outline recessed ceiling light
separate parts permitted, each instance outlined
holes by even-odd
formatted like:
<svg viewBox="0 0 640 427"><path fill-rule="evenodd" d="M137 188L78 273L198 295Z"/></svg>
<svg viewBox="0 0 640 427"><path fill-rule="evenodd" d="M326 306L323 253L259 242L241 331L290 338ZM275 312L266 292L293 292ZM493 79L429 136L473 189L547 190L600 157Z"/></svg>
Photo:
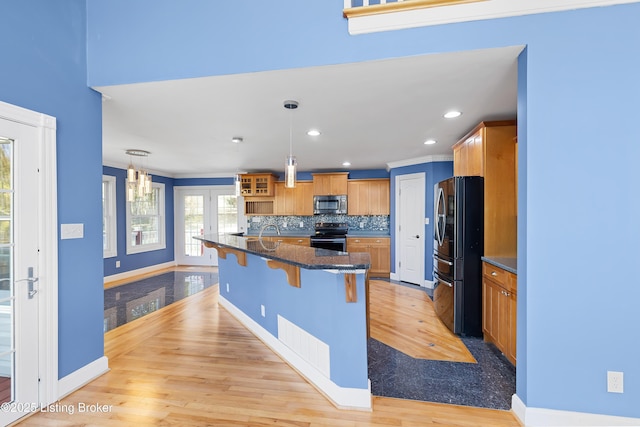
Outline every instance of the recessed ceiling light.
<svg viewBox="0 0 640 427"><path fill-rule="evenodd" d="M425 145L432 145L436 143L436 140L432 139L429 139L424 142Z"/></svg>
<svg viewBox="0 0 640 427"><path fill-rule="evenodd" d="M241 137L233 137L232 140L233 143L237 144L243 142L243 138Z"/></svg>
<svg viewBox="0 0 640 427"><path fill-rule="evenodd" d="M322 133L318 130L316 129L312 129L307 132L307 135L312 136L318 136Z"/></svg>
<svg viewBox="0 0 640 427"><path fill-rule="evenodd" d="M344 166L351 166L351 163L347 161L346 161L341 164Z"/></svg>
<svg viewBox="0 0 640 427"><path fill-rule="evenodd" d="M462 113L459 111L450 111L444 114L445 119L446 118L454 118L459 117Z"/></svg>

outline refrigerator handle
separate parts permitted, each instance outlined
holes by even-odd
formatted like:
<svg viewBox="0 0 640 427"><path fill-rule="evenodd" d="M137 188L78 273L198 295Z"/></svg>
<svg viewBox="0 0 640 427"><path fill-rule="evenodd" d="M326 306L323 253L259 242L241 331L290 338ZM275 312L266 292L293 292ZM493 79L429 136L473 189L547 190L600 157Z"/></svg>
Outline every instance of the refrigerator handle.
<svg viewBox="0 0 640 427"><path fill-rule="evenodd" d="M453 288L453 284L442 279L436 274L435 275L436 281L440 282L451 288Z"/></svg>
<svg viewBox="0 0 640 427"><path fill-rule="evenodd" d="M441 201L444 201L444 192L442 188L438 188L438 194L436 204L436 219L435 217L436 223L436 238L440 246L442 246L444 241L444 229L441 234L440 226L441 222L443 226L446 226L446 210L444 214L440 214ZM442 222L439 220L442 219Z"/></svg>

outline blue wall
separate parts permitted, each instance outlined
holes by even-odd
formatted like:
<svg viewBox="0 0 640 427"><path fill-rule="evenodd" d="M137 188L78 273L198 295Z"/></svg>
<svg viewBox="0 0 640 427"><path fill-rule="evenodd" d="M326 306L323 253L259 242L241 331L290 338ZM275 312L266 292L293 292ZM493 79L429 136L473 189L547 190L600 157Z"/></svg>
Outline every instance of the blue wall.
<svg viewBox="0 0 640 427"><path fill-rule="evenodd" d="M639 365L629 337L635 335L635 301L640 299L640 290L626 268L609 267L634 265L638 252L635 241L640 240L640 205L636 200L636 160L640 155L640 147L631 136L636 134L634 117L640 92L637 75L640 3L419 28L355 36L347 34L347 21L341 17L342 0L256 2L245 0L224 3L159 1L88 1L89 84L103 85L251 72L518 45L528 47L519 62L519 151L521 156L519 216L519 306L519 341L517 393L529 407L640 417ZM624 370L627 381L624 394L606 393L606 370ZM614 292L602 292L604 283L614 284ZM605 195L616 204L604 203Z"/></svg>
<svg viewBox="0 0 640 427"><path fill-rule="evenodd" d="M300 269L300 285L299 289L288 284L286 273L282 270L269 267L263 258L252 254L247 254L247 267L239 266L235 255L230 255L225 259L219 258L220 294L274 336L278 338L277 315L280 315L328 345L330 349L330 379L340 387L367 389L368 385L365 303L364 294L364 274L356 274L356 291L359 301L352 303L345 303L345 283L343 274L335 274L319 270ZM265 306L265 318L261 314L261 305Z"/></svg>
<svg viewBox="0 0 640 427"><path fill-rule="evenodd" d="M103 356L103 302L101 180L101 95L88 88L86 82L86 29L85 2L81 0L70 0L62 2L35 1L0 1L0 16L4 16L0 41L3 65L0 69L0 100L5 102L57 117L57 131L58 223L84 223L84 239L58 240L59 271L59 377L63 377Z"/></svg>
<svg viewBox="0 0 640 427"><path fill-rule="evenodd" d="M453 161L442 162L441 161L418 164L391 169L391 206L395 207L396 185L395 181L397 176L417 173L425 173L425 216L430 219L429 224L424 226L425 260L425 275L424 279L433 280L433 240L434 232L433 227L434 195L433 188L436 183L453 176ZM395 215L395 209L392 208L390 221L391 237L391 272L395 274L395 247L396 241L397 219Z"/></svg>
<svg viewBox="0 0 640 427"><path fill-rule="evenodd" d="M209 186L222 185L226 186L230 185L234 185L234 181L233 177L224 177L222 178L184 178L174 179L174 186Z"/></svg>
<svg viewBox="0 0 640 427"><path fill-rule="evenodd" d="M55 116L58 120L58 222L85 224L85 238L59 242L60 325L59 376L64 376L103 355L102 312L103 299L100 188L102 170L100 96L85 85L104 85L173 79L342 63L514 45L528 46L519 63L519 189L518 396L530 407L640 417L640 370L633 340L637 321L635 302L640 299L640 290L630 270L616 266L635 266L640 229L635 170L640 147L631 136L636 134L634 115L640 95L638 79L640 29L635 20L640 14L639 3L350 36L340 0L258 2L246 0L230 2L180 2L168 0L109 1L86 0L75 0L60 2L35 0L0 2L0 13L5 17L0 45L6 67L0 67L0 100ZM625 394L606 394L606 370L625 371ZM603 292L604 283L613 287ZM604 203L605 196L616 203Z"/></svg>
<svg viewBox="0 0 640 427"><path fill-rule="evenodd" d="M103 175L116 176L116 206L117 228L117 256L104 259L104 277L168 262L174 261L174 179L152 174L152 181L165 184L165 233L166 245L165 249L151 251L127 255L126 248L126 170L112 167L103 166ZM120 261L120 267L116 269L116 261Z"/></svg>

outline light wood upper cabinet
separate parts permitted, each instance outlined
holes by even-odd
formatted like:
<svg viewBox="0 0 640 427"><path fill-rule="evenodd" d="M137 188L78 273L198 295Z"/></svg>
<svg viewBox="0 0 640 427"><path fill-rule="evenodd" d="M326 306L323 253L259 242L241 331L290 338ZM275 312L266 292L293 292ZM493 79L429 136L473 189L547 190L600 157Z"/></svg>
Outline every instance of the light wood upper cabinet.
<svg viewBox="0 0 640 427"><path fill-rule="evenodd" d="M304 216L313 215L313 183L309 181L298 181L295 188L286 188L283 181L275 182L274 188L275 194L275 215L297 215Z"/></svg>
<svg viewBox="0 0 640 427"><path fill-rule="evenodd" d="M348 215L389 215L390 211L390 184L389 179L366 179L362 180L349 180L347 185L348 191Z"/></svg>
<svg viewBox="0 0 640 427"><path fill-rule="evenodd" d="M240 194L245 197L260 196L274 196L274 189L275 175L268 173L260 173L256 174L244 174L240 175Z"/></svg>
<svg viewBox="0 0 640 427"><path fill-rule="evenodd" d="M347 193L348 172L341 173L333 173L313 174L313 195L346 195Z"/></svg>
<svg viewBox="0 0 640 427"><path fill-rule="evenodd" d="M453 147L454 153L454 176L483 176L484 172L483 157L483 134L482 130L480 130L460 141Z"/></svg>
<svg viewBox="0 0 640 427"><path fill-rule="evenodd" d="M515 141L517 130L516 121L504 121L482 122L453 146L454 156L454 176L484 176L484 256L490 256L516 257L517 252L517 207L516 154Z"/></svg>

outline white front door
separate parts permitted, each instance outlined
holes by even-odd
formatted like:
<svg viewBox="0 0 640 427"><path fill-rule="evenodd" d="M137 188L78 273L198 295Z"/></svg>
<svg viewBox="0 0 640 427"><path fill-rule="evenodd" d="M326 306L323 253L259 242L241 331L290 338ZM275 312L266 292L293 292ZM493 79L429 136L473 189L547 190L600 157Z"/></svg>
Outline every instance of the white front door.
<svg viewBox="0 0 640 427"><path fill-rule="evenodd" d="M397 244L397 264L398 280L424 286L424 265L425 237L424 229L425 207L425 173L418 173L396 176L396 186L398 190L397 201L398 235Z"/></svg>
<svg viewBox="0 0 640 427"><path fill-rule="evenodd" d="M178 187L175 192L176 208L175 216L176 220L176 260L179 265L199 265L218 266L217 250L203 246L201 241L192 238L199 235L238 232L238 199L235 195L235 187L221 187L183 188Z"/></svg>
<svg viewBox="0 0 640 427"><path fill-rule="evenodd" d="M35 127L0 118L0 403L0 425L6 425L34 410L39 403L39 300L38 225L38 189L39 185L38 170L38 152L39 130Z"/></svg>

